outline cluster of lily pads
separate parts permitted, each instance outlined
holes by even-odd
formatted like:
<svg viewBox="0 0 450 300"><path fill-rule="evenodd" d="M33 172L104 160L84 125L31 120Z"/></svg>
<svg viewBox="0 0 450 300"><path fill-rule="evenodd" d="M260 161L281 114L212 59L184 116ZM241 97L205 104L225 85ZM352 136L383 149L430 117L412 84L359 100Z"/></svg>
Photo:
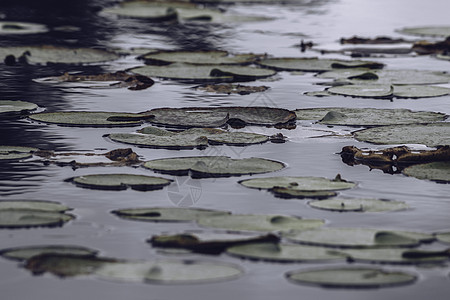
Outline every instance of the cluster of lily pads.
<svg viewBox="0 0 450 300"><path fill-rule="evenodd" d="M225 107L155 108L139 113L73 111L33 113L39 108L35 104L23 101L1 101L0 105L0 119L26 117L31 121L64 126L95 127L135 127L148 123L152 125L131 133L111 133L105 136L112 142L142 147L172 149L203 149L212 145L244 146L261 144L269 141L280 143L287 141L283 135L271 136L230 130L252 125L294 129L298 120L314 120L325 126L356 126L369 127L352 133L356 140L385 145L419 143L439 148L432 153L408 154L417 158L414 165L404 169L404 174L449 183L449 129L445 114L434 112L420 112L403 109L354 109L337 107L290 110L266 107ZM327 228L323 219L305 219L298 216L235 214L225 211L175 207L113 209L111 213L125 220L147 222L195 222L200 230L154 235L146 241L155 248L174 249L203 254L226 254L237 258L282 263L327 262L352 262L390 264L442 264L449 261L450 250L424 250L420 247L425 243L450 244L450 232L423 233L371 228ZM92 75L66 74L36 80L43 83L76 83L89 82L92 87L127 87L132 90L143 90L155 84L151 77L197 83L214 83L195 88L216 92L245 94L265 91L267 87L248 87L231 84L271 77L280 71L315 72L318 78L333 79L330 87L315 96L339 95L377 99L437 97L450 94L450 89L434 85L450 83L450 77L447 73L400 70L385 70L383 64L371 61L310 58L278 58L252 53L235 54L224 51L171 51L155 50L138 56L145 65L114 73ZM20 261L25 268L36 275L50 273L60 277L87 276L117 281L173 284L207 282L237 278L245 272L238 265L196 260L179 260L134 261L100 256L97 250L74 246L49 245L2 249L1 257ZM157 173L197 178L243 176L276 172L286 168L285 163L257 157L236 159L223 156L189 156L156 159L144 162L130 149L119 149L104 153L62 153L24 147L0 146L0 162L35 159L64 166L80 167L99 166L139 166ZM239 185L252 189L266 190L281 198L307 198L311 207L328 211L357 213L405 210L410 207L405 203L393 200L337 197L338 191L354 188L356 183L342 179L339 175L334 178L287 176L258 177L239 181ZM329 287L371 288L413 283L417 278L417 274L374 267L352 267L345 266L287 272L284 276L291 282ZM149 21L208 22L241 22L249 18L230 16L220 10L187 2L169 1L125 1L100 13L120 17L144 18ZM103 49L75 49L50 46L0 47L0 58L6 65L25 64L92 64L118 59L121 54ZM76 217L65 212L71 209L57 202L35 201L2 201L0 205L0 229L9 229L62 226ZM113 174L90 174L66 179L77 186L91 189L152 191L170 185L173 180L165 177L132 174L126 172ZM374 151L349 148L345 153L354 161L389 161L390 166L407 156L390 150ZM23 34L47 32L48 28L39 24L0 22L0 34ZM256 2L257 1L195 1L206 3ZM254 15L251 20L262 20Z"/></svg>

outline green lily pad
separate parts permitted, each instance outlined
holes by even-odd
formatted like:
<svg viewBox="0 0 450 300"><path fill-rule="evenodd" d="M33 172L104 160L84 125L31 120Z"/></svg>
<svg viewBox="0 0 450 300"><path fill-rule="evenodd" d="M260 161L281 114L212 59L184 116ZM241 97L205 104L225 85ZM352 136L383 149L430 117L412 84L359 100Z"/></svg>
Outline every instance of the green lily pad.
<svg viewBox="0 0 450 300"><path fill-rule="evenodd" d="M423 111L413 111L406 109L385 109L363 108L349 108L329 107L327 108L319 108L301 109L295 110L298 120L320 120L319 124L334 125L357 126L374 126L393 125L419 123L428 123L446 120L447 115L442 113Z"/></svg>
<svg viewBox="0 0 450 300"><path fill-rule="evenodd" d="M450 83L450 75L444 72L417 70L386 70L384 69L380 70L358 69L344 69L342 70L335 70L322 73L316 76L319 78L333 79L347 83L358 84L364 85L365 84L374 84L397 85L415 85L438 84ZM374 78L375 76L379 79L373 79L368 80L368 74L372 74Z"/></svg>
<svg viewBox="0 0 450 300"><path fill-rule="evenodd" d="M450 145L450 123L432 123L430 124L421 124L397 125L377 127L362 130L354 132L354 136L357 140L377 144L423 144L432 147L442 145Z"/></svg>
<svg viewBox="0 0 450 300"><path fill-rule="evenodd" d="M24 159L32 157L32 153L39 150L40 149L30 147L12 146L0 146L0 161L17 160Z"/></svg>
<svg viewBox="0 0 450 300"><path fill-rule="evenodd" d="M437 240L441 242L450 244L450 232L442 232L440 233L436 233L436 236Z"/></svg>
<svg viewBox="0 0 450 300"><path fill-rule="evenodd" d="M414 177L419 179L435 181L441 183L450 183L450 161L445 161L443 162L434 162L423 164L419 164L407 167L402 171L405 175Z"/></svg>
<svg viewBox="0 0 450 300"><path fill-rule="evenodd" d="M218 228L230 230L245 231L284 232L282 231L301 230L305 230L320 227L324 224L324 221L319 219L303 219L299 217L278 215L255 215L246 214L242 215L229 215L209 217L201 217L196 221L200 225L206 227Z"/></svg>
<svg viewBox="0 0 450 300"><path fill-rule="evenodd" d="M246 235L234 233L211 232L185 232L187 233L169 235L165 234L152 236L147 242L151 244L153 247L174 248L181 248L191 250L192 252L208 254L219 254L226 250L229 247L240 245L244 245L252 243L271 242L278 242L279 238L273 234L255 235Z"/></svg>
<svg viewBox="0 0 450 300"><path fill-rule="evenodd" d="M94 174L92 175L86 175L68 179L78 186L86 188L109 190L124 190L129 187L135 190L144 191L160 189L169 184L174 180L151 176L128 174Z"/></svg>
<svg viewBox="0 0 450 300"><path fill-rule="evenodd" d="M313 285L330 288L376 288L396 286L410 284L416 281L417 276L415 275L399 271L384 270L384 269L370 267L330 267L325 269L324 268L318 269L293 271L286 273L287 279L293 283Z"/></svg>
<svg viewBox="0 0 450 300"><path fill-rule="evenodd" d="M257 178L253 179L243 180L238 183L249 188L264 189L271 189L279 187L288 188L297 191L309 191L313 192L320 191L332 191L349 189L354 187L355 183L347 181L340 179L338 175L335 179L331 180L326 178L318 177L273 177Z"/></svg>
<svg viewBox="0 0 450 300"><path fill-rule="evenodd" d="M194 178L217 177L223 177L249 175L273 172L283 169L286 166L280 162L259 158L232 159L225 156L195 156L193 157L186 157L159 159L149 161L144 164L144 167L166 174L181 176L185 176L189 174Z"/></svg>
<svg viewBox="0 0 450 300"><path fill-rule="evenodd" d="M332 94L356 97L369 98L390 98L394 97L403 98L420 98L435 97L447 95L450 93L450 89L442 87L418 85L402 85L370 84L363 85L359 84L355 85L351 84L349 85L345 85L328 88L327 91Z"/></svg>
<svg viewBox="0 0 450 300"><path fill-rule="evenodd" d="M112 213L116 215L121 218L129 220L137 221L154 222L189 222L194 221L203 216L216 216L227 215L231 212L224 211L193 208L171 207L155 207L153 208L143 208L121 209L112 211Z"/></svg>
<svg viewBox="0 0 450 300"><path fill-rule="evenodd" d="M398 31L401 33L412 35L426 36L439 37L445 37L450 36L450 26L426 26L422 27L410 27L404 28Z"/></svg>
<svg viewBox="0 0 450 300"><path fill-rule="evenodd" d="M203 283L234 279L242 275L243 271L238 267L231 264L207 262L191 260L155 261L137 261L121 260L110 258L97 257L93 255L74 255L52 254L45 254L32 257L26 261L25 268L29 270L35 275L39 275L47 272L60 277L72 277L89 275L106 280L142 283L182 284L193 283Z"/></svg>
<svg viewBox="0 0 450 300"><path fill-rule="evenodd" d="M12 248L4 249L0 250L0 256L8 259L22 261L29 259L34 256L51 253L55 254L76 255L95 255L99 252L97 250L93 250L85 247L66 245L41 245L39 246L31 246Z"/></svg>
<svg viewBox="0 0 450 300"><path fill-rule="evenodd" d="M406 247L411 247L419 245L422 242L429 242L434 240L434 235L414 232L398 231L384 230L368 228L317 228L319 229L306 230L298 232L292 232L284 235L289 241L305 244L330 247L355 248Z"/></svg>
<svg viewBox="0 0 450 300"><path fill-rule="evenodd" d="M282 263L311 262L321 262L341 260L346 259L346 255L340 252L321 247L287 244L265 243L254 243L246 245L239 245L227 248L226 253L232 256L253 260L261 261L266 261Z"/></svg>
<svg viewBox="0 0 450 300"><path fill-rule="evenodd" d="M325 199L331 197L333 197L337 195L337 193L333 191L310 191L298 190L294 188L288 187L276 187L269 189L271 193L272 193L277 197L287 199L302 199L306 198L319 199Z"/></svg>
<svg viewBox="0 0 450 300"><path fill-rule="evenodd" d="M0 60L3 61L8 56L12 56L18 60L26 60L27 63L34 64L47 64L51 63L60 64L76 64L99 63L114 60L120 58L117 54L103 50L91 48L70 48L51 46L24 46L20 47L0 47Z"/></svg>
<svg viewBox="0 0 450 300"><path fill-rule="evenodd" d="M29 117L32 120L41 122L61 125L66 126L91 127L113 127L136 126L141 124L151 118L151 115L143 114L109 112L72 111L66 111L64 112L55 112L34 114Z"/></svg>
<svg viewBox="0 0 450 300"><path fill-rule="evenodd" d="M368 199L358 198L352 199L340 198L342 199L336 198L338 199L330 199L326 200L314 201L309 202L310 206L315 208L333 211L344 212L378 212L389 211L404 210L409 208L409 206L403 202L397 201L393 201L381 199Z"/></svg>
<svg viewBox="0 0 450 300"><path fill-rule="evenodd" d="M208 128L193 128L180 132L173 132L164 130L154 127L147 127L139 130L140 134L115 133L107 135L111 140L124 143L154 148L176 149L177 150L183 149L204 148L210 144L214 145L223 144L233 146L241 146L255 144L260 144L268 141L269 137L264 135L244 132L229 132L218 129Z"/></svg>
<svg viewBox="0 0 450 300"><path fill-rule="evenodd" d="M265 78L275 75L275 71L267 69L248 66L228 65L213 64L207 65L198 65L179 63L174 63L166 66L156 66L150 65L133 68L129 70L133 73L150 77L159 77L165 79L170 79L189 82L225 82L248 81Z"/></svg>
<svg viewBox="0 0 450 300"><path fill-rule="evenodd" d="M281 71L299 71L322 72L337 69L359 68L378 69L383 68L384 65L380 63L365 61L355 60L351 61L332 59L304 58L268 58L257 62L259 65Z"/></svg>
<svg viewBox="0 0 450 300"><path fill-rule="evenodd" d="M145 112L154 117L150 121L154 124L173 127L187 128L198 127L220 127L228 124L234 127L241 127L246 125L277 126L287 125L293 123L296 117L295 113L286 109L267 107L210 107L206 108L200 107L191 107L187 108L158 108Z"/></svg>
<svg viewBox="0 0 450 300"><path fill-rule="evenodd" d="M58 212L35 210L22 209L12 210L6 209L4 210L0 210L0 228L7 229L31 228L34 227L59 227L70 220L74 219L74 216L67 214Z"/></svg>
<svg viewBox="0 0 450 300"><path fill-rule="evenodd" d="M0 100L0 118L20 116L29 114L32 111L36 110L38 107L36 104L24 101L16 101L4 100Z"/></svg>
<svg viewBox="0 0 450 300"><path fill-rule="evenodd" d="M420 264L443 263L449 260L449 257L442 252L417 250L407 250L399 248L389 248L383 249L346 249L342 251L349 256L349 260L356 262L380 263L395 264ZM415 253L418 257L413 257Z"/></svg>
<svg viewBox="0 0 450 300"><path fill-rule="evenodd" d="M140 56L139 58L144 60L148 64L153 64L157 65L175 63L184 63L206 65L210 64L214 65L229 64L249 64L255 61L261 55L249 54L240 54L232 55L226 51L214 50L210 51L160 51L147 54Z"/></svg>
<svg viewBox="0 0 450 300"><path fill-rule="evenodd" d="M13 210L32 210L36 211L55 212L64 212L71 209L70 208L57 202L48 201L30 200L0 200L0 211Z"/></svg>
<svg viewBox="0 0 450 300"><path fill-rule="evenodd" d="M33 34L44 33L48 31L48 29L45 25L41 24L25 22L0 21L0 35L8 35L29 34Z"/></svg>

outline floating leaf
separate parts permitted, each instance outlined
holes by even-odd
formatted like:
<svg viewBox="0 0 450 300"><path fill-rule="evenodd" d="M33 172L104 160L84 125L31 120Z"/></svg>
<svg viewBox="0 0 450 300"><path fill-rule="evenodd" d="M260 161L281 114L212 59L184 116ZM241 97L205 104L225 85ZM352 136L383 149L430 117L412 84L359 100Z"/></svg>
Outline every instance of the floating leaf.
<svg viewBox="0 0 450 300"><path fill-rule="evenodd" d="M298 120L320 120L319 124L334 125L357 126L374 126L419 123L427 123L446 120L447 116L446 114L426 111L413 111L406 109L385 109L363 108L350 108L329 107L325 108L317 108L301 109L295 110Z"/></svg>
<svg viewBox="0 0 450 300"><path fill-rule="evenodd" d="M112 112L101 112L79 111L66 111L62 112L40 113L31 115L29 118L36 121L61 125L66 126L91 127L112 127L135 126L139 125L153 117L147 114L122 113Z"/></svg>
<svg viewBox="0 0 450 300"><path fill-rule="evenodd" d="M403 174L414 177L419 179L435 181L441 183L450 183L450 163L448 160L443 162L435 162L424 164L419 164L408 167L403 170Z"/></svg>
<svg viewBox="0 0 450 300"><path fill-rule="evenodd" d="M25 159L28 158L32 157L32 153L39 150L40 149L28 147L12 146L0 146L0 161L15 160Z"/></svg>
<svg viewBox="0 0 450 300"><path fill-rule="evenodd" d="M150 121L154 124L175 127L187 128L196 127L219 127L229 123L233 127L242 127L246 125L275 126L288 126L294 122L296 117L295 113L286 109L267 107L216 107L212 108L196 107L191 107L187 108L158 108L145 112L154 116Z"/></svg>
<svg viewBox="0 0 450 300"><path fill-rule="evenodd" d="M330 199L326 200L314 201L309 202L310 206L315 208L333 211L344 212L377 212L388 211L403 210L409 208L409 206L403 202L386 200L382 199L368 199L358 198L352 199L348 198L338 198L336 199Z"/></svg>
<svg viewBox="0 0 450 300"><path fill-rule="evenodd" d="M204 91L206 92L222 94L234 94L247 95L253 93L259 92L263 92L269 89L269 87L265 86L248 86L237 84L205 84L207 85L203 85L195 87L195 89Z"/></svg>
<svg viewBox="0 0 450 300"><path fill-rule="evenodd" d="M34 256L51 253L53 254L76 255L95 255L99 252L85 247L66 245L41 245L39 246L31 246L12 248L4 249L0 250L0 256L5 258L14 260L23 261L29 259Z"/></svg>
<svg viewBox="0 0 450 300"><path fill-rule="evenodd" d="M53 46L24 46L20 47L0 47L0 60L3 61L5 60L10 62L7 64L14 64L16 61L20 62L24 62L32 64L47 64L51 63L60 64L77 64L96 63L114 60L120 58L117 54L100 49L88 48L69 48Z"/></svg>
<svg viewBox="0 0 450 300"><path fill-rule="evenodd" d="M389 248L385 249L346 249L342 252L349 256L349 260L356 262L358 262L400 264L419 264L442 263L448 261L449 257L442 252L435 251L411 250L407 250L399 248Z"/></svg>
<svg viewBox="0 0 450 300"><path fill-rule="evenodd" d="M120 260L93 256L50 254L45 254L32 257L26 261L25 268L37 275L48 272L60 277L70 277L86 275L90 275L107 280L143 283L153 283L178 284L212 282L220 280L229 280L240 276L243 272L240 268L230 264L206 262L191 260L181 261L136 261Z"/></svg>
<svg viewBox="0 0 450 300"><path fill-rule="evenodd" d="M0 100L0 119L4 118L20 116L29 114L32 111L36 110L38 107L36 104L24 101L16 101L4 100Z"/></svg>
<svg viewBox="0 0 450 300"><path fill-rule="evenodd" d="M330 247L355 248L398 247L411 247L419 245L422 242L429 242L434 240L433 236L429 234L413 232L384 230L367 228L317 228L319 229L307 230L298 232L294 232L285 234L286 238L291 241L306 244Z"/></svg>
<svg viewBox="0 0 450 300"><path fill-rule="evenodd" d="M337 176L335 179L331 180L326 178L318 177L273 177L257 178L253 179L243 180L239 182L242 185L250 188L263 189L271 189L279 187L287 188L291 189L295 191L313 192L320 191L331 191L342 190L352 188L355 186L355 183L346 181Z"/></svg>
<svg viewBox="0 0 450 300"><path fill-rule="evenodd" d="M29 34L33 34L44 33L48 31L48 29L45 25L41 24L25 22L0 21L0 35L8 35Z"/></svg>
<svg viewBox="0 0 450 300"><path fill-rule="evenodd" d="M162 51L154 52L140 56L139 58L144 60L146 64L163 65L173 63L184 63L205 65L238 64L250 64L260 57L262 55L248 54L240 54L232 55L226 51L213 50L211 51Z"/></svg>
<svg viewBox="0 0 450 300"><path fill-rule="evenodd" d="M141 175L127 174L95 174L91 175L86 175L68 179L80 187L95 189L112 190L124 190L129 187L135 190L144 191L160 189L172 182L172 180L159 177Z"/></svg>
<svg viewBox="0 0 450 300"><path fill-rule="evenodd" d="M187 222L194 221L203 216L218 216L231 214L226 211L212 210L193 208L169 207L156 207L152 208L139 208L125 209L115 210L111 212L123 219L138 221L155 222Z"/></svg>
<svg viewBox="0 0 450 300"><path fill-rule="evenodd" d="M314 285L331 288L377 288L404 285L413 283L418 278L415 275L403 272L397 271L386 270L378 268L358 267L331 267L324 269L301 270L285 273L288 280L294 283Z"/></svg>
<svg viewBox="0 0 450 300"><path fill-rule="evenodd" d="M258 260L283 263L306 262L315 262L332 261L346 259L346 255L340 252L321 247L285 244L267 243L254 243L246 245L239 245L227 248L226 253L232 256L254 260Z"/></svg>
<svg viewBox="0 0 450 300"><path fill-rule="evenodd" d="M0 212L0 228L13 229L23 228L40 227L58 227L71 220L75 218L71 215L57 212L34 210L20 209L14 210L2 209Z"/></svg>
<svg viewBox="0 0 450 300"><path fill-rule="evenodd" d="M133 68L129 70L134 73L150 77L157 77L176 80L192 82L226 82L247 81L251 81L268 77L275 75L277 73L272 70L248 66L218 65L198 65L178 63L174 63L166 66L154 66L150 65Z"/></svg>
<svg viewBox="0 0 450 300"><path fill-rule="evenodd" d="M286 167L283 163L271 160L260 158L233 159L223 156L195 156L193 157L185 157L158 159L146 162L143 167L145 167L161 173L181 176L185 176L189 174L194 178L217 177L223 177L247 175L258 174L278 171Z"/></svg>
<svg viewBox="0 0 450 300"><path fill-rule="evenodd" d="M378 144L424 144L431 147L442 145L450 145L450 137L449 133L450 129L450 123L432 123L430 124L421 124L397 125L377 127L362 130L354 132L354 137L358 140Z"/></svg>
<svg viewBox="0 0 450 300"><path fill-rule="evenodd" d="M332 87L326 90L330 93L334 94L357 97L370 98L392 98L394 95L394 90L393 86L387 85L381 85L370 84L366 85L347 85Z"/></svg>
<svg viewBox="0 0 450 300"><path fill-rule="evenodd" d="M415 35L426 36L441 37L445 37L450 36L450 26L424 26L422 27L409 27L399 30L399 32L406 34Z"/></svg>
<svg viewBox="0 0 450 300"><path fill-rule="evenodd" d="M319 219L303 219L299 217L276 215L249 215L229 215L209 217L202 217L197 220L198 224L202 226L222 229L244 231L259 231L272 232L298 230L305 230L320 227L324 224L324 221Z"/></svg>
<svg viewBox="0 0 450 300"><path fill-rule="evenodd" d="M257 235L247 235L232 233L224 233L216 232L212 233L204 232L185 232L187 233L169 235L165 234L152 236L148 241L153 247L174 248L181 248L191 250L192 252L208 254L219 254L226 250L229 247L240 245L244 245L252 243L269 242L278 242L279 238L273 234Z"/></svg>
<svg viewBox="0 0 450 300"><path fill-rule="evenodd" d="M360 68L378 69L383 68L383 64L374 62L364 61L355 60L351 61L332 59L304 58L268 58L257 62L259 65L281 71L301 71L322 72L337 69Z"/></svg>
<svg viewBox="0 0 450 300"><path fill-rule="evenodd" d="M214 145L221 144L237 146L241 146L255 144L260 144L268 141L269 137L267 136L253 133L241 132L229 132L217 129L209 128L193 128L180 132L173 132L160 129L153 127L147 127L139 130L140 134L115 133L107 135L111 140L124 143L154 148L176 149L177 150L183 149L204 148L210 144Z"/></svg>
<svg viewBox="0 0 450 300"><path fill-rule="evenodd" d="M0 211L13 210L32 210L36 211L57 212L64 212L70 209L70 208L57 202L48 201L32 200L2 200L0 203Z"/></svg>
<svg viewBox="0 0 450 300"><path fill-rule="evenodd" d="M334 79L345 83L360 84L369 84L402 85L414 85L437 84L444 84L450 82L450 75L444 72L417 70L371 70L367 69L353 69L335 70L319 74L317 77L321 78ZM373 79L368 80L368 74L372 74L372 79L374 75L379 79Z"/></svg>
<svg viewBox="0 0 450 300"><path fill-rule="evenodd" d="M442 232L440 233L436 233L436 237L440 242L449 243L450 245L450 232Z"/></svg>
<svg viewBox="0 0 450 300"><path fill-rule="evenodd" d="M288 187L276 187L269 189L276 197L278 197L286 199L293 199L291 198L300 199L308 198L321 199L325 199L331 197L333 197L337 195L337 193L333 191L310 191L298 190L294 188Z"/></svg>
<svg viewBox="0 0 450 300"><path fill-rule="evenodd" d="M155 83L152 79L148 77L140 75L132 75L122 71L118 71L114 73L107 73L95 75L68 74L67 72L60 76L35 79L34 81L42 83L70 83L69 87L100 88L119 88L126 87L130 90L142 90L150 87Z"/></svg>

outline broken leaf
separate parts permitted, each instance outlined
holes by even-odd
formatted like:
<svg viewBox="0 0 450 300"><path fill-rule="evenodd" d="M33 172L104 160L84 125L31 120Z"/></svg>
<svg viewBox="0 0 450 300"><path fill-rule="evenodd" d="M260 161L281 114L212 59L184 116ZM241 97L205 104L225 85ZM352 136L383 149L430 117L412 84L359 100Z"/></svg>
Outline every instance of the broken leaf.
<svg viewBox="0 0 450 300"><path fill-rule="evenodd" d="M151 169L157 172L179 176L185 176L189 174L194 178L223 177L237 176L257 174L273 172L283 169L285 166L283 163L271 160L260 158L254 158L234 159L224 156L195 156L191 157L184 157L160 159L152 160L145 163L143 167Z"/></svg>
<svg viewBox="0 0 450 300"><path fill-rule="evenodd" d="M28 158L32 157L32 153L39 150L40 149L28 147L14 146L0 146L0 161L15 160L25 159Z"/></svg>
<svg viewBox="0 0 450 300"><path fill-rule="evenodd" d="M326 200L314 201L309 202L310 206L315 208L333 211L344 212L375 212L390 211L403 210L409 208L409 206L403 202L380 199L370 199L356 198L352 199L348 198L338 198L334 199L330 199Z"/></svg>
<svg viewBox="0 0 450 300"><path fill-rule="evenodd" d="M155 207L153 208L143 208L121 209L112 211L112 213L124 219L130 220L152 222L187 222L194 221L203 216L215 216L226 215L231 214L226 211L212 210L193 208L169 207Z"/></svg>
<svg viewBox="0 0 450 300"><path fill-rule="evenodd" d="M405 175L414 177L419 179L435 181L441 183L450 183L450 161L444 161L442 162L435 162L423 164L419 164L407 167L402 171Z"/></svg>
<svg viewBox="0 0 450 300"><path fill-rule="evenodd" d="M403 272L370 267L330 267L326 268L294 271L286 273L287 279L293 283L313 285L331 288L377 288L395 286L409 284L413 283L417 279L416 275Z"/></svg>
<svg viewBox="0 0 450 300"><path fill-rule="evenodd" d="M94 174L92 175L87 175L71 178L68 180L81 187L94 189L113 190L124 190L129 187L135 190L144 191L160 189L172 182L172 180L159 177L141 175L127 174Z"/></svg>

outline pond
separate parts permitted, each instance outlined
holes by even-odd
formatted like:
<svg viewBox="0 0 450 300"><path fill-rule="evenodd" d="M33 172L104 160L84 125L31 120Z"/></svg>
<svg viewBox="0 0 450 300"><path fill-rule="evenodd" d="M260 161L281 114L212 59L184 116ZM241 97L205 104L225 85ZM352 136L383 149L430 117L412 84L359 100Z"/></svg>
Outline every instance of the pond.
<svg viewBox="0 0 450 300"><path fill-rule="evenodd" d="M0 258L0 291L3 299L159 299L226 299L231 298L262 299L303 297L307 299L424 299L432 294L435 299L448 299L450 273L448 259L439 265L381 264L342 260L280 263L243 259L224 253L217 255L178 251L165 251L149 243L152 236L202 230L212 233L216 231L193 222L139 222L119 217L115 211L131 208L169 207L227 211L233 214L256 214L321 219L329 228L376 228L378 232L391 234L389 230L431 233L450 231L450 185L421 179L363 164L346 164L339 154L345 146L378 150L397 145L380 145L356 140L351 133L364 127L319 124L316 120L299 120L290 128L250 125L240 128L227 127L227 131L269 135L281 133L287 138L285 143L268 142L249 145L220 145L210 142L202 147L178 150L156 147L140 147L115 141L107 135L132 133L151 124L145 123L130 127L74 127L40 122L27 118L0 119L0 145L32 147L45 150L100 154L119 148L131 148L142 161L191 156L228 156L234 159L260 158L284 163L284 167L269 173L228 177L216 176L200 178L162 174L138 164L73 168L72 164L58 165L36 155L26 159L0 162L0 200L39 200L59 202L73 209L67 212L74 218L62 226L12 229L0 228L1 249L45 245L72 245L97 250L99 256L133 261L174 260L196 261L235 266L243 273L239 276L206 283L164 284L157 282L124 282L122 277L85 275L63 278L50 274L34 275L17 261ZM0 100L28 101L40 107L32 113L63 111L96 111L137 113L159 108L201 107L205 110L224 107L242 107L241 114L248 107L270 107L290 110L328 107L390 109L404 109L450 114L450 95L417 99L393 97L375 98L348 97L336 94L323 97L315 97L304 93L324 90L331 79L320 78L316 72L298 72L280 71L272 77L240 83L244 85L270 87L265 92L230 94L207 92L193 88L199 84L149 76L156 82L147 89L103 88L42 82L37 79L71 73L96 74L126 70L145 65L137 56L155 50L224 50L234 54L252 53L277 57L287 57L377 61L385 65L383 69L450 72L450 63L433 55L401 54L374 54L370 57L352 58L338 49L360 45L341 45L339 39L357 36L371 38L382 36L406 39L401 44L375 46L379 49L411 47L411 41L426 39L434 42L444 38L408 35L400 32L403 27L448 26L449 1L411 1L301 0L293 1L219 4L229 18L214 23L205 18L156 21L115 15L101 10L116 3L110 0L61 2L49 1L4 1L0 6L0 21L30 22L45 25L48 31L32 34L0 34L1 46L53 45L59 47L81 47L121 51L117 59L81 65L17 63L0 65ZM282 176L334 178L338 176L357 185L337 192L339 198L384 199L403 202L410 208L396 211L370 212L338 212L315 208L310 202L315 199L288 199L277 197L270 191L245 187L240 181L263 177ZM372 267L414 274L412 283L380 288L327 288L296 282L291 272L321 269L332 267ZM169 185L150 191L129 188L125 190L103 190L81 187L68 180L79 176L118 173L163 177L172 180ZM422 243L418 249L443 251L450 246L442 242ZM413 149L432 149L418 143L408 143ZM283 242L289 243L302 237L282 236ZM201 174L206 163L194 163L200 170L191 174ZM238 16L252 16L252 20L235 21ZM300 42L314 44L302 51ZM448 140L450 133L448 129L440 137ZM450 88L449 82L436 85ZM328 248L338 252L345 248ZM230 118L231 112L220 116ZM148 212L147 217L159 215Z"/></svg>

